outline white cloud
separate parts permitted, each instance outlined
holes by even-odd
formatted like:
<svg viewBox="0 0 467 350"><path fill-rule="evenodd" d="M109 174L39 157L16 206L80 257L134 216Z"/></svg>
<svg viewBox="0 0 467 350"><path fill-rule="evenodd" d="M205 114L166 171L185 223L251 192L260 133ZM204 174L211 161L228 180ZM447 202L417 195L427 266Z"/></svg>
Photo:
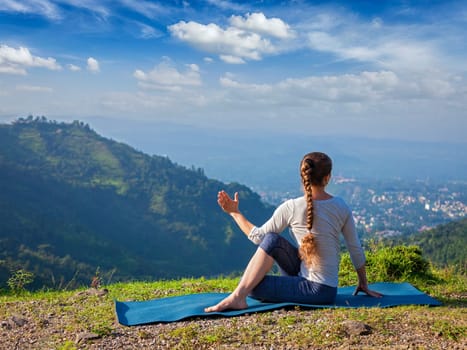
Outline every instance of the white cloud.
<svg viewBox="0 0 467 350"><path fill-rule="evenodd" d="M169 30L173 36L177 37L179 40L184 41L199 49L204 51L221 55L225 58L236 63L241 60L260 60L263 54L271 54L277 52L277 50L269 39L263 38L258 34L234 27L228 27L226 30L213 23L205 25L192 21L188 22L181 21L173 25L169 26Z"/></svg>
<svg viewBox="0 0 467 350"><path fill-rule="evenodd" d="M294 33L291 31L290 26L278 18L272 18L268 19L263 13L251 13L253 14L248 14L244 17L240 16L232 16L230 20L231 25L238 28L258 33L259 34L267 35L275 37L282 39L285 39L294 37Z"/></svg>
<svg viewBox="0 0 467 350"><path fill-rule="evenodd" d="M225 0L206 0L208 3L221 9L226 10L243 11L244 7L244 6L234 2Z"/></svg>
<svg viewBox="0 0 467 350"><path fill-rule="evenodd" d="M21 2L13 0L7 0L0 3L0 11L13 12L26 12L28 8L27 6L28 5L23 2Z"/></svg>
<svg viewBox="0 0 467 350"><path fill-rule="evenodd" d="M241 83L236 81L234 76L230 74L227 74L221 77L219 81L222 86L228 88L232 88L245 91L245 92L253 94L250 96L254 99L257 97L261 97L266 94L270 94L274 89L274 85L264 84Z"/></svg>
<svg viewBox="0 0 467 350"><path fill-rule="evenodd" d="M242 100L249 100L255 104L259 102L289 105L305 105L321 101L332 103L360 103L365 106L374 103L393 101L446 99L464 94L462 87L462 82L454 83L452 76L420 76L402 77L391 71L365 71L358 74L350 74L323 76L312 76L301 78L285 79L274 84L262 84L242 83L238 81L230 74L225 75L218 80L223 87L242 95Z"/></svg>
<svg viewBox="0 0 467 350"><path fill-rule="evenodd" d="M146 72L138 69L134 72L133 76L138 80L139 86L145 88L172 91L179 91L184 87L194 87L201 86L202 82L201 81L199 67L195 64L186 65L186 70L183 72L178 71L169 61L165 61L154 67L152 71Z"/></svg>
<svg viewBox="0 0 467 350"><path fill-rule="evenodd" d="M10 47L6 45L0 45L0 73L4 73L26 75L27 73L27 69L35 67L44 68L51 70L60 70L61 67L54 58L44 58L32 55L28 48L20 47L18 49Z"/></svg>
<svg viewBox="0 0 467 350"><path fill-rule="evenodd" d="M73 64L68 64L67 66L69 70L74 71L80 71L81 69L82 68Z"/></svg>
<svg viewBox="0 0 467 350"><path fill-rule="evenodd" d="M25 75L27 74L26 69L25 69L21 67L9 65L2 65L0 61L0 74L6 74L21 75Z"/></svg>
<svg viewBox="0 0 467 350"><path fill-rule="evenodd" d="M408 39L403 40L396 37L380 37L371 39L368 35L367 40L363 40L363 33L353 34L354 39L347 37L347 34L332 35L325 32L314 31L308 34L308 40L310 48L314 50L331 53L344 60L354 60L362 62L368 62L386 68L400 70L414 70L418 71L437 66L438 61L436 50L426 43L419 42ZM366 44L361 44L362 41Z"/></svg>
<svg viewBox="0 0 467 350"><path fill-rule="evenodd" d="M150 19L155 19L158 15L167 13L167 7L156 3L142 0L119 0L119 2L128 8L136 12L141 14Z"/></svg>
<svg viewBox="0 0 467 350"><path fill-rule="evenodd" d="M54 20L60 19L62 17L61 13L59 9L52 1L44 0L23 0L19 1L13 0L5 0L0 2L0 11L8 12L29 14L40 15L48 18Z"/></svg>
<svg viewBox="0 0 467 350"><path fill-rule="evenodd" d="M91 12L94 16L106 18L110 15L110 11L106 6L101 4L101 2L93 0L20 0L22 1L14 0L2 0L0 3L0 12L18 13L44 17L53 21L60 21L67 17L67 11L66 7L72 7L84 9Z"/></svg>
<svg viewBox="0 0 467 350"><path fill-rule="evenodd" d="M219 55L220 59L225 62L231 64L243 64L247 62L241 58L236 56L226 55Z"/></svg>
<svg viewBox="0 0 467 350"><path fill-rule="evenodd" d="M99 62L95 59L93 57L89 57L87 60L87 68L90 72L97 73L100 71Z"/></svg>
<svg viewBox="0 0 467 350"><path fill-rule="evenodd" d="M161 37L162 35L162 33L154 28L148 25L142 23L138 23L138 25L140 29L140 37L144 39L148 39Z"/></svg>
<svg viewBox="0 0 467 350"><path fill-rule="evenodd" d="M225 127L229 121L229 116L235 117L235 123L230 126L246 124L252 127L257 127L298 131L297 127L311 132L366 134L385 136L424 139L436 138L436 128L444 129L438 137L446 137L449 129L453 139L461 140L466 123L464 116L467 105L467 90L465 86L465 79L441 72L429 74L408 74L382 70L380 71L365 71L354 74L333 74L326 76L310 76L284 79L271 83L249 82L232 74L226 74L218 80L224 95L215 103L223 106Z"/></svg>
<svg viewBox="0 0 467 350"><path fill-rule="evenodd" d="M459 50L459 43L462 42L460 31L461 26L442 21L434 22L430 17L430 22L414 21L409 24L386 20L385 18L377 17L367 20L357 16L353 13L335 9L331 12L322 8L317 10L317 14L300 23L294 23L304 48L323 53L327 53L341 61L354 62L360 65L364 63L367 69L381 69L402 72L420 72L433 69L434 67L444 69L448 71L454 69L465 69L465 63L461 63L459 59L449 63L449 56L454 57Z"/></svg>
<svg viewBox="0 0 467 350"><path fill-rule="evenodd" d="M158 118L167 120L182 113L188 118L192 115L193 111L206 105L209 101L202 86L200 67L195 64L187 64L181 69L176 67L168 57L164 57L163 61L152 69L148 71L138 69L134 71L133 76L138 82L139 91L135 93L108 93L102 101L102 105L113 113L131 111L141 116L145 116L154 117L154 111L158 112Z"/></svg>
<svg viewBox="0 0 467 350"><path fill-rule="evenodd" d="M106 18L111 15L111 10L110 12L109 8L104 5L102 5L103 1L87 0L61 0L59 1L69 6L72 6L77 8L81 8L87 10L91 12L95 15L99 16L103 18ZM33 0L28 0L31 1L35 1Z"/></svg>

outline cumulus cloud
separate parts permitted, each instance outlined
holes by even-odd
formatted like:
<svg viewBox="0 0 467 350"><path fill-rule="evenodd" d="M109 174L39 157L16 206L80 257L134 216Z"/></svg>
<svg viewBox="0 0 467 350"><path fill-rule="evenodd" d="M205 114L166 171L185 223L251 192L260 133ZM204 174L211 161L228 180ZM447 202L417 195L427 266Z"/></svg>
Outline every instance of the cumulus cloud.
<svg viewBox="0 0 467 350"><path fill-rule="evenodd" d="M292 38L295 34L291 31L290 26L280 19L278 18L272 18L268 19L263 13L251 13L253 14L248 14L244 17L240 16L232 16L230 20L231 25L237 28L243 29L265 35L276 37L282 39Z"/></svg>
<svg viewBox="0 0 467 350"><path fill-rule="evenodd" d="M98 73L100 70L99 62L95 59L93 57L89 57L87 60L87 68L90 72L94 73Z"/></svg>
<svg viewBox="0 0 467 350"><path fill-rule="evenodd" d="M429 138L436 134L434 130L440 127L439 120L443 119L442 127L446 130L450 130L452 138L460 140L461 134L458 128L465 125L465 120L461 120L466 107L467 95L464 79L448 73L410 75L386 70L347 74L314 75L296 78L288 78L266 83L246 80L242 75L225 74L218 80L223 92L221 103L225 112L234 115L236 124L247 123L251 126L279 128L283 130L296 130L297 124L311 132L325 129L329 131L358 134L370 132L375 135L397 135L407 137Z"/></svg>
<svg viewBox="0 0 467 350"><path fill-rule="evenodd" d="M172 91L179 91L184 87L194 87L202 85L199 67L195 64L191 64L187 65L185 71L181 72L174 67L170 62L165 61L154 67L150 72L145 72L139 69L134 72L133 76L137 79L140 86L144 88Z"/></svg>
<svg viewBox="0 0 467 350"><path fill-rule="evenodd" d="M264 54L273 54L279 52L278 46L272 42L270 37L282 39L291 38L293 34L288 25L280 19L276 18L268 19L261 13L254 13L245 17L237 16L231 17L231 26L224 29L214 23L205 25L192 21L189 22L181 21L168 27L172 35L182 41L186 42L199 49L211 53L218 54L221 59L227 63L243 63L247 60L261 60Z"/></svg>
<svg viewBox="0 0 467 350"><path fill-rule="evenodd" d="M81 69L82 68L73 64L68 64L67 66L69 70L74 71L80 71Z"/></svg>
<svg viewBox="0 0 467 350"><path fill-rule="evenodd" d="M205 25L194 22L186 22L182 21L169 27L170 32L179 39L188 43L204 51L220 54L224 56L234 56L243 59L248 59L259 60L263 52L273 52L274 49L269 40L263 38L255 33L249 33L236 28L230 27L225 30L213 23Z"/></svg>
<svg viewBox="0 0 467 350"><path fill-rule="evenodd" d="M51 70L60 70L61 66L57 63L55 59L50 57L44 58L32 55L28 48L23 47L15 48L4 45L0 45L0 73L16 74L21 75L26 75L28 68L36 67L45 68Z"/></svg>
<svg viewBox="0 0 467 350"><path fill-rule="evenodd" d="M243 64L247 62L241 58L236 56L228 55L220 55L220 59L225 62L231 64Z"/></svg>
<svg viewBox="0 0 467 350"><path fill-rule="evenodd" d="M251 101L289 105L305 105L320 101L331 103L354 103L369 104L382 101L400 101L414 99L423 99L427 100L438 99L444 99L454 95L460 91L451 81L452 77L444 77L429 76L413 80L409 77L402 77L391 71L365 71L358 74L351 74L320 76L312 76L301 78L285 79L274 84L261 84L243 83L237 80L231 74L227 74L220 78L219 82L221 86L242 95L242 99Z"/></svg>

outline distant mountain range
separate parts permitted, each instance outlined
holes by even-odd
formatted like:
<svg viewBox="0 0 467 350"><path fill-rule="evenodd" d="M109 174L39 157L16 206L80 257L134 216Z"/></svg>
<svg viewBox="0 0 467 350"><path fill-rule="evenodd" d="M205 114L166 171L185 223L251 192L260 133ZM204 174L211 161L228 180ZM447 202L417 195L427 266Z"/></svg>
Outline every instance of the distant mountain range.
<svg viewBox="0 0 467 350"><path fill-rule="evenodd" d="M202 169L185 167L175 164L168 157L147 155L125 144L102 137L82 122L62 123L29 117L20 119L10 124L0 124L0 287L4 287L10 273L20 268L35 273L35 286L61 287L88 284L98 269L105 282L120 280L174 278L182 276L210 276L241 271L255 248L236 227L231 218L221 211L216 202L218 190L223 189L231 193L239 191L242 211L254 222L261 223L271 215L273 208L261 202L260 197L245 186L235 183L227 184L207 178Z"/></svg>
<svg viewBox="0 0 467 350"><path fill-rule="evenodd" d="M248 129L245 125L243 130L226 130L213 124L211 128L165 123L135 121L132 125L130 134L127 124L115 119L111 123L106 119L94 118L91 125L104 134L125 142L147 153L167 155L178 164L203 168L208 177L224 181L235 181L246 185L256 190L292 191L300 188L298 165L304 154L313 151L322 151L330 155L334 162L333 176L384 181L396 178L408 180L428 180L441 183L451 180L467 181L467 143L432 142L417 140L405 140L372 138L372 134L365 137L353 137L333 134L333 130L322 130L318 127L309 130L297 128L296 133L271 131L267 129Z"/></svg>

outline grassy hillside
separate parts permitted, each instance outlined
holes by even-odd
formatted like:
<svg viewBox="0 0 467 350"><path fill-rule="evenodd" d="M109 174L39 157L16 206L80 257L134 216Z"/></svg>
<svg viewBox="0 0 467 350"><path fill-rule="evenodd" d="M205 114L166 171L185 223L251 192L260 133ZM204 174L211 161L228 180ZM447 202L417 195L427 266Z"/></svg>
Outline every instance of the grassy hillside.
<svg viewBox="0 0 467 350"><path fill-rule="evenodd" d="M50 122L42 118L28 118L0 126L0 288L4 287L12 272L21 269L34 273L33 287L39 288L43 286L58 288L75 287L87 282L98 269L107 282L139 279L152 280L162 278L212 276L231 273L241 270L254 248L243 236L229 217L220 210L216 202L217 192L223 188L231 193L240 192L242 210L255 222L262 222L272 214L272 208L262 203L258 195L240 184L226 184L207 178L201 169L188 169L172 162L166 157L144 154L127 145L100 136L87 125L79 122L67 123Z"/></svg>
<svg viewBox="0 0 467 350"><path fill-rule="evenodd" d="M187 279L153 282L122 283L105 286L108 291L89 289L85 290L26 293L19 296L0 296L0 321L2 325L2 344L3 348L40 349L126 349L130 348L185 349L344 349L352 348L365 349L462 349L467 345L467 321L465 313L467 290L465 277L451 275L445 271L437 271L438 284L418 281L416 286L442 301L444 305L440 307L408 306L385 309L330 309L312 310L288 309L229 318L192 319L175 323L130 327L121 326L115 320L112 300L143 300L190 293L209 292L227 292L233 289L239 279ZM350 321L356 321L368 328L365 332L354 331L348 326Z"/></svg>
<svg viewBox="0 0 467 350"><path fill-rule="evenodd" d="M306 310L295 308L229 318L196 318L174 323L129 327L122 326L115 321L114 300L144 300L191 293L232 291L238 282L238 278L161 280L156 282L119 283L93 288L65 291L54 291L28 292L22 288L0 294L0 319L3 348L40 349L154 349L363 349L464 349L467 344L467 320L465 311L467 304L467 277L446 269L432 269L416 248L399 246L372 251L367 270L373 282L382 281L409 281L418 288L441 301L443 305L439 307L407 306L382 309L375 308ZM341 265L340 279L341 285L353 285L356 280L356 275L344 258ZM397 253L401 258L389 265ZM420 265L419 271L413 271L413 265ZM358 327L350 327L356 323Z"/></svg>

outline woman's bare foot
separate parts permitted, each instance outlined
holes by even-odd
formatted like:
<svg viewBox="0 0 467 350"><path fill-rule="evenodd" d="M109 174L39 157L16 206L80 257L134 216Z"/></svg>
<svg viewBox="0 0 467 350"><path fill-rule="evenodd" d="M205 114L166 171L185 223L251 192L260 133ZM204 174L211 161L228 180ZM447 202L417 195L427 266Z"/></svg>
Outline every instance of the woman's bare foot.
<svg viewBox="0 0 467 350"><path fill-rule="evenodd" d="M231 294L230 295L217 304L213 306L205 308L204 311L208 313L211 312L218 312L223 311L228 309L232 309L237 310L246 309L248 306L245 299L240 297L236 297Z"/></svg>

